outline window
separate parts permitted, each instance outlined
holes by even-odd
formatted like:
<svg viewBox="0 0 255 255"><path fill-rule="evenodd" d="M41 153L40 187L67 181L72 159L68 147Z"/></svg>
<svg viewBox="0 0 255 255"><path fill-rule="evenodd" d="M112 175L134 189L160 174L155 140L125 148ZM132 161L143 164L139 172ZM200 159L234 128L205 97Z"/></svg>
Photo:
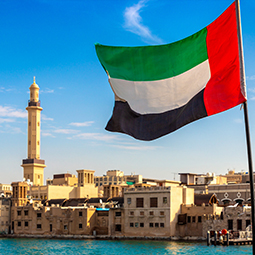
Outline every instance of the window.
<svg viewBox="0 0 255 255"><path fill-rule="evenodd" d="M160 211L160 216L164 216L164 211Z"/></svg>
<svg viewBox="0 0 255 255"><path fill-rule="evenodd" d="M130 215L133 216L134 216L134 211L130 211Z"/></svg>
<svg viewBox="0 0 255 255"><path fill-rule="evenodd" d="M242 220L241 219L237 219L237 230L242 230Z"/></svg>
<svg viewBox="0 0 255 255"><path fill-rule="evenodd" d="M134 227L134 223L130 223L130 227Z"/></svg>
<svg viewBox="0 0 255 255"><path fill-rule="evenodd" d="M131 198L127 198L127 204L131 204Z"/></svg>
<svg viewBox="0 0 255 255"><path fill-rule="evenodd" d="M82 217L82 211L79 211L79 217Z"/></svg>
<svg viewBox="0 0 255 255"><path fill-rule="evenodd" d="M65 226L64 224L64 230L67 230L68 229L66 224Z"/></svg>
<svg viewBox="0 0 255 255"><path fill-rule="evenodd" d="M228 230L233 230L233 220L231 219L232 220L228 220Z"/></svg>
<svg viewBox="0 0 255 255"><path fill-rule="evenodd" d="M28 221L25 221L24 224L25 227L28 227L28 223L29 225Z"/></svg>
<svg viewBox="0 0 255 255"><path fill-rule="evenodd" d="M152 212L151 210L149 213L150 216L153 216L154 214L153 210Z"/></svg>
<svg viewBox="0 0 255 255"><path fill-rule="evenodd" d="M102 186L102 183L100 183L100 186Z"/></svg>
<svg viewBox="0 0 255 255"><path fill-rule="evenodd" d="M41 224L37 224L37 229L41 229Z"/></svg>
<svg viewBox="0 0 255 255"><path fill-rule="evenodd" d="M121 212L115 212L115 216L118 217L122 216L121 215Z"/></svg>
<svg viewBox="0 0 255 255"><path fill-rule="evenodd" d="M159 227L159 223L155 223L155 227Z"/></svg>
<svg viewBox="0 0 255 255"><path fill-rule="evenodd" d="M191 221L191 216L188 216L187 218L187 222L190 223Z"/></svg>
<svg viewBox="0 0 255 255"><path fill-rule="evenodd" d="M163 228L164 228L164 223L160 223L160 227Z"/></svg>
<svg viewBox="0 0 255 255"><path fill-rule="evenodd" d="M223 200L224 205L229 205L230 203L230 201L228 200Z"/></svg>
<svg viewBox="0 0 255 255"><path fill-rule="evenodd" d="M50 232L52 232L52 224L50 224Z"/></svg>
<svg viewBox="0 0 255 255"><path fill-rule="evenodd" d="M37 213L37 218L41 218L41 213Z"/></svg>
<svg viewBox="0 0 255 255"><path fill-rule="evenodd" d="M142 207L144 207L144 199L142 198L136 198L136 206L137 208Z"/></svg>
<svg viewBox="0 0 255 255"><path fill-rule="evenodd" d="M79 229L82 229L82 223L79 223Z"/></svg>
<svg viewBox="0 0 255 255"><path fill-rule="evenodd" d="M139 224L137 221L135 224L136 229L137 227L138 229Z"/></svg>
<svg viewBox="0 0 255 255"><path fill-rule="evenodd" d="M21 221L18 221L18 227L21 227Z"/></svg>
<svg viewBox="0 0 255 255"><path fill-rule="evenodd" d="M144 227L144 223L140 223L140 227Z"/></svg>
<svg viewBox="0 0 255 255"><path fill-rule="evenodd" d="M153 227L153 223L149 223L149 227Z"/></svg>
<svg viewBox="0 0 255 255"><path fill-rule="evenodd" d="M157 197L153 197L155 198L150 198L150 207L158 207L158 201Z"/></svg>
<svg viewBox="0 0 255 255"><path fill-rule="evenodd" d="M163 204L167 204L167 197L163 197Z"/></svg>
<svg viewBox="0 0 255 255"><path fill-rule="evenodd" d="M121 231L121 224L116 224L115 227L115 231Z"/></svg>
<svg viewBox="0 0 255 255"><path fill-rule="evenodd" d="M144 216L144 211L140 211L140 216Z"/></svg>
<svg viewBox="0 0 255 255"><path fill-rule="evenodd" d="M198 222L201 223L202 221L202 216L198 216Z"/></svg>
<svg viewBox="0 0 255 255"><path fill-rule="evenodd" d="M18 210L17 213L18 216L21 216L21 210Z"/></svg>
<svg viewBox="0 0 255 255"><path fill-rule="evenodd" d="M27 216L28 216L28 210L24 210L24 215Z"/></svg>
<svg viewBox="0 0 255 255"><path fill-rule="evenodd" d="M192 220L193 223L196 222L196 217L194 216L193 215Z"/></svg>
<svg viewBox="0 0 255 255"><path fill-rule="evenodd" d="M246 226L247 228L250 224L251 226L251 222L248 218L248 220L246 220Z"/></svg>

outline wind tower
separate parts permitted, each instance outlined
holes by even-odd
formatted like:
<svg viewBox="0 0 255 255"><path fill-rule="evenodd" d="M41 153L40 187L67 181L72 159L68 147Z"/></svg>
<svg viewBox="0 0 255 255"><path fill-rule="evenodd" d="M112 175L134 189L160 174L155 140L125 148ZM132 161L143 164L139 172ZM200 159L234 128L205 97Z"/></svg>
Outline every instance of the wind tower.
<svg viewBox="0 0 255 255"><path fill-rule="evenodd" d="M40 138L41 114L42 108L40 107L39 92L39 87L36 83L34 78L33 84L29 87L30 93L30 99L28 102L28 106L26 109L28 112L28 146L27 144L28 152L27 159L23 159L23 163L22 165L24 172L24 181L30 180L35 185L42 186L44 181L44 169L46 166L44 160L40 159Z"/></svg>

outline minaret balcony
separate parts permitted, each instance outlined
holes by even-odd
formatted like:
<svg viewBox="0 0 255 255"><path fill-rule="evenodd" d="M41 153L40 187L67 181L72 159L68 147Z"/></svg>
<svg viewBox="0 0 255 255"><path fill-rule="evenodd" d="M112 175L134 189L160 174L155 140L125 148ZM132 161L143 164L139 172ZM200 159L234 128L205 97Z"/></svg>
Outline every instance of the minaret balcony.
<svg viewBox="0 0 255 255"><path fill-rule="evenodd" d="M23 159L23 162L21 163L26 164L31 164L35 163L40 164L45 164L45 160L39 159Z"/></svg>
<svg viewBox="0 0 255 255"><path fill-rule="evenodd" d="M28 106L39 106L40 108L40 100L36 102L35 102L28 100Z"/></svg>

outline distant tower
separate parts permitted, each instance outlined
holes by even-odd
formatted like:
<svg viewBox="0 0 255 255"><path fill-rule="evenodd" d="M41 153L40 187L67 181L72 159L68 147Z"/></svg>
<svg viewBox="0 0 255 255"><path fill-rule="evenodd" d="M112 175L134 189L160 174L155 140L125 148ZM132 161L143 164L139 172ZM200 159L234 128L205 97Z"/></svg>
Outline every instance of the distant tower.
<svg viewBox="0 0 255 255"><path fill-rule="evenodd" d="M45 161L40 159L40 124L41 126L40 118L40 114L42 110L40 106L39 95L39 86L35 82L35 76L34 81L30 88L30 99L28 103L28 107L26 109L28 112L28 155L27 159L23 159L23 164L21 165L24 170L24 180L30 180L34 185L38 185L43 186L44 176Z"/></svg>

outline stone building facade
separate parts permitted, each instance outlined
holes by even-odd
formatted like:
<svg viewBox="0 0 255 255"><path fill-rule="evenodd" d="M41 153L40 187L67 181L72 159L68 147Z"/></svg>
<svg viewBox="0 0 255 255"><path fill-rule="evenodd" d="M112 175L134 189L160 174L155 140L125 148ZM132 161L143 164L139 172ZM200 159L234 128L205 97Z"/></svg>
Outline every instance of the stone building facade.
<svg viewBox="0 0 255 255"><path fill-rule="evenodd" d="M194 193L193 189L184 188L180 186L170 186L168 187L153 187L145 188L147 187L126 189L124 192L124 232L125 236L176 236L176 225L178 221L178 214L181 213L181 206L183 203L188 204L194 204Z"/></svg>
<svg viewBox="0 0 255 255"><path fill-rule="evenodd" d="M11 206L11 202L10 198L6 198L2 197L0 199L0 234L8 234L10 231L10 221L11 223L10 216Z"/></svg>

